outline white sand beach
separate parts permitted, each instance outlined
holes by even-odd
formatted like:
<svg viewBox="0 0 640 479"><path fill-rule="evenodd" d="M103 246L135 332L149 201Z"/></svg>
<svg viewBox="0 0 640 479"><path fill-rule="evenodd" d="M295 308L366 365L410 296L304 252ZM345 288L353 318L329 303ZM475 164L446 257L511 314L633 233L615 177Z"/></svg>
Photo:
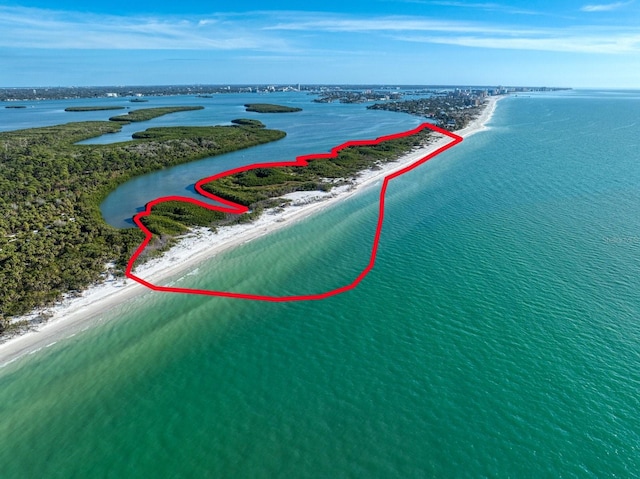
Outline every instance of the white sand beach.
<svg viewBox="0 0 640 479"><path fill-rule="evenodd" d="M336 188L327 193L316 191L294 193L284 196L292 201L287 207L265 212L259 219L251 223L222 227L215 233L206 228L198 228L181 238L179 242L161 257L150 261L135 269L134 273L139 277L154 284L164 285L168 279L195 269L201 262L229 249L289 225L316 212L340 201L370 185L426 156L452 141L449 137L436 133L431 144L416 150L393 162L384 164L381 169L364 171L348 185ZM102 283L92 286L76 297L70 297L55 305L19 319L32 319L42 315L49 316L49 320L21 335L10 338L0 345L0 368L27 354L41 350L88 327L95 319L119 305L141 294L167 294L153 291L129 279L106 278ZM486 123L490 120L500 97L489 97L482 114L465 128L454 133L465 138L487 129Z"/></svg>

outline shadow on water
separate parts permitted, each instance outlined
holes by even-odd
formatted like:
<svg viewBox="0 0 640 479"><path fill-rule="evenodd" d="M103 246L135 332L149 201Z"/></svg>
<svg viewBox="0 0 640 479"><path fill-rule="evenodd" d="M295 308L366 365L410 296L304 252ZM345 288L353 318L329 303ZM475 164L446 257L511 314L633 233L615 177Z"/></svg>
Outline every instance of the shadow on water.
<svg viewBox="0 0 640 479"><path fill-rule="evenodd" d="M135 214L130 217L124 218L123 217L122 222L127 226L121 226L125 228L136 227L137 227L132 217L146 209L146 205L144 206L139 206L135 208Z"/></svg>

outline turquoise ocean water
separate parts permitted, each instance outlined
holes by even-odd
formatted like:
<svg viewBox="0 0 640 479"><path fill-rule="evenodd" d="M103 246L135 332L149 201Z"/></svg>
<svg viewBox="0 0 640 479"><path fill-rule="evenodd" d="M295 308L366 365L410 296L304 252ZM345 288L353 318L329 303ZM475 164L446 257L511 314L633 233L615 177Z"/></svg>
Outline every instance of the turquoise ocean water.
<svg viewBox="0 0 640 479"><path fill-rule="evenodd" d="M386 216L376 266L356 290L322 301L277 304L158 293L145 294L105 315L98 325L0 369L0 478L80 477L207 477L216 478L309 477L415 478L432 477L640 477L640 92L577 91L501 100L488 129L389 184ZM340 205L201 265L195 272L173 280L177 285L287 294L323 291L352 278L364 265L371 244L378 188L374 186Z"/></svg>

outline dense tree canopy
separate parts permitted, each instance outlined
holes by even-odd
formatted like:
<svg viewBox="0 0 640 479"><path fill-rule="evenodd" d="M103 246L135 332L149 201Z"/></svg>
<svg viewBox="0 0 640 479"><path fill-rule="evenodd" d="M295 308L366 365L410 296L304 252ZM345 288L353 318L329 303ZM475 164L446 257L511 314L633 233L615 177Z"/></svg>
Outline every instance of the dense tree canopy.
<svg viewBox="0 0 640 479"><path fill-rule="evenodd" d="M285 136L284 132L266 129L264 125L169 128L154 128L138 134L134 141L105 145L76 145L79 141L120 130L121 122L105 121L101 122L85 122L0 133L0 286L0 324L4 324L3 318L24 313L58 299L63 292L82 289L99 279L107 263L114 263L121 269L144 236L138 229L116 229L106 224L100 214L99 205L104 196L116 186L134 176L166 167L279 139ZM171 210L168 205L162 213L183 220L190 211ZM198 225L204 220L197 214L184 221Z"/></svg>
<svg viewBox="0 0 640 479"><path fill-rule="evenodd" d="M245 108L247 112L268 113L289 113L302 111L302 109L297 107L292 107L281 105L261 103L254 103L250 104L245 104Z"/></svg>

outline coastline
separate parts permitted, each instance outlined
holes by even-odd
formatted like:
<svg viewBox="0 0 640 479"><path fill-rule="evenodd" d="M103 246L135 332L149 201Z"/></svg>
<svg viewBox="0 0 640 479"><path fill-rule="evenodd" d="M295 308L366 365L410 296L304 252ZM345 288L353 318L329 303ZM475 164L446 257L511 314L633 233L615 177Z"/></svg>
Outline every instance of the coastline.
<svg viewBox="0 0 640 479"><path fill-rule="evenodd" d="M214 257L220 253L292 224L336 203L381 180L385 177L404 168L450 142L450 138L435 133L436 140L422 148L412 151L395 161L384 164L381 169L362 171L349 185L337 188L327 193L317 191L292 193L283 197L293 200L290 205L277 212L267 211L252 223L221 227L214 233L205 228L194 228L192 232L179 239L178 243L159 258L153 259L135 269L136 275L155 284L192 270L203 261ZM16 319L34 318L42 314L51 315L50 319L38 327L9 338L0 344L0 368L24 356L53 345L59 340L74 336L78 331L90 328L91 321L121 304L143 293L156 294L151 290L131 280L108 278L103 282L93 286L82 292L80 296L67 298L55 305ZM485 125L493 116L497 102L506 96L490 97L481 114L466 127L454 133L464 138L489 128Z"/></svg>

